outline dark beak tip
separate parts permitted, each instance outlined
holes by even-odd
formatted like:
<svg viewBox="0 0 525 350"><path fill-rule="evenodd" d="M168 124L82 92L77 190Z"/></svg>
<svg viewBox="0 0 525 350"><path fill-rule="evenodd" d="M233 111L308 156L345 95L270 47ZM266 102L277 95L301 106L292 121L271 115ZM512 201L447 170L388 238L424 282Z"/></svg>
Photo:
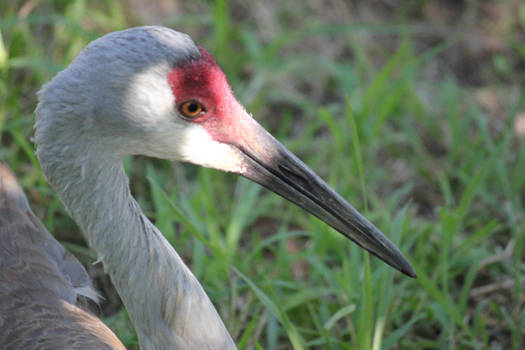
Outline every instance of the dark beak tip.
<svg viewBox="0 0 525 350"><path fill-rule="evenodd" d="M417 279L417 274L414 268L408 260L401 251L392 244L393 248L391 252L395 252L391 258L390 262L381 258L383 260L399 271L408 276L412 278Z"/></svg>
<svg viewBox="0 0 525 350"><path fill-rule="evenodd" d="M413 267L408 263L408 265L404 267L401 271L402 272L406 275L412 278L417 279L417 274Z"/></svg>

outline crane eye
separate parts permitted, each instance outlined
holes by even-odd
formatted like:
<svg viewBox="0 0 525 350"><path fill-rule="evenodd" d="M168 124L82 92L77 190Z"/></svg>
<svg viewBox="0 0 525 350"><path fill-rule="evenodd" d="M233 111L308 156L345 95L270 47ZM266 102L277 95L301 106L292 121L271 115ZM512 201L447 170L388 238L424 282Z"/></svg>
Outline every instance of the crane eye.
<svg viewBox="0 0 525 350"><path fill-rule="evenodd" d="M179 110L182 115L190 119L195 118L201 115L205 112L205 110L204 106L200 103L196 101L192 100L184 102L180 105L179 106Z"/></svg>

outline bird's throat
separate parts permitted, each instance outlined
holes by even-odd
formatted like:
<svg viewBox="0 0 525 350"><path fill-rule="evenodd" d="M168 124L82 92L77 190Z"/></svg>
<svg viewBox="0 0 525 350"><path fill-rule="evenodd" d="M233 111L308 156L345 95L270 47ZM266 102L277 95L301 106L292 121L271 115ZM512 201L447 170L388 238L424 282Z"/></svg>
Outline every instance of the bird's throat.
<svg viewBox="0 0 525 350"><path fill-rule="evenodd" d="M79 225L91 248L95 250L106 271L110 276L125 306L136 329L142 349L200 349L213 344L222 349L233 349L235 346L213 305L199 283L170 244L144 214L130 192L128 179L123 168L120 157L88 151L82 147L69 147L62 155L60 164L46 162L46 148L39 149L39 158L46 176L57 192L72 216ZM203 333L199 330L209 330Z"/></svg>

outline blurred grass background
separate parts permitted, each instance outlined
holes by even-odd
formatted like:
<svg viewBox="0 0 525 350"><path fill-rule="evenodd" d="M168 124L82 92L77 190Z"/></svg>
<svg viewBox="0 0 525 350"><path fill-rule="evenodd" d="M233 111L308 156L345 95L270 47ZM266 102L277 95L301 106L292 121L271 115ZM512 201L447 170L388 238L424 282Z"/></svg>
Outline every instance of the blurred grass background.
<svg viewBox="0 0 525 350"><path fill-rule="evenodd" d="M257 119L399 245L416 268L419 278L413 281L366 254L331 229L280 198L243 179L212 170L138 157L124 161L135 196L146 212L182 255L213 300L240 349L523 349L525 322L524 296L525 108L525 4L520 1L403 1L397 0L261 1L95 0L17 0L0 2L0 156L15 170L36 212L51 232L84 262L106 299L97 311L130 349L138 349L137 339L118 298L75 226L40 172L31 140L37 89L70 62L88 42L108 32L142 24L162 24L190 34L196 42L208 49L225 71L238 98Z"/></svg>

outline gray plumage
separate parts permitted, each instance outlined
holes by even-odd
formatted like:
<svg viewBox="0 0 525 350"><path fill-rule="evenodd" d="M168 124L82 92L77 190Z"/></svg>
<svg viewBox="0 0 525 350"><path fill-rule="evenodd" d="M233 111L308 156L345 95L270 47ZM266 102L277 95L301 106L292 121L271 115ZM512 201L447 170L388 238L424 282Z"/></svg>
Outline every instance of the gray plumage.
<svg viewBox="0 0 525 350"><path fill-rule="evenodd" d="M23 349L70 349L103 350L125 349L117 337L99 320L75 305L79 293L96 299L96 294L92 287L87 273L81 264L56 241L46 230L30 209L25 196L12 173L4 163L0 161L0 348L12 350Z"/></svg>
<svg viewBox="0 0 525 350"><path fill-rule="evenodd" d="M89 44L65 70L61 72L39 92L39 103L36 111L35 138L38 157L45 175L79 225L90 246L95 250L119 293L136 329L143 350L184 349L234 349L235 345L208 297L196 279L164 237L145 216L130 193L127 177L122 167L122 157L128 154L142 154L173 159L176 157L163 153L167 145L157 135L172 131L170 138L181 126L172 122L178 117L164 118L165 109L173 110L174 99L166 80L167 74L173 67L200 56L199 50L189 36L166 28L158 27L142 27L109 34ZM14 220L23 220L18 231L29 230L25 236L45 235L47 242L34 242L31 246L15 242L21 237L9 224L4 228L11 236L6 241L12 244L21 244L28 252L20 252L18 264L32 253L37 265L45 258L42 246L52 242L55 256L65 251L43 228L26 218L35 217L27 212L19 212ZM9 311L0 339L0 348L5 348L6 340L23 337L24 349L41 349L40 342L45 333L33 339L30 325L27 331L21 328L23 308ZM42 277L49 285L49 293L56 293L55 304L66 302L69 308L74 307L77 292L62 271L57 271L53 278L66 284L57 291L53 280L47 280L51 267L58 264L49 261L49 268L42 272ZM88 348L72 329L75 323L63 322L71 327L69 331L50 333L47 341L56 345L55 349ZM72 282L81 275L81 282L87 282L85 271L78 265L79 275L69 276ZM34 281L29 275L20 276L29 284ZM17 308L24 301L14 298L12 302ZM35 286L33 294L44 290ZM78 262L65 253L70 261ZM17 318L17 323L6 321ZM29 311L25 317L33 317ZM4 295L3 301L10 299Z"/></svg>
<svg viewBox="0 0 525 350"><path fill-rule="evenodd" d="M142 27L109 34L89 44L68 67L42 88L36 113L35 136L36 152L44 174L80 227L91 248L95 250L119 293L137 332L142 350L203 349L235 349L235 345L213 305L199 283L169 243L143 213L130 192L128 180L122 165L122 157L136 154L187 162L231 172L244 176L276 192L319 218L358 244L409 276L416 277L414 269L395 245L310 169L275 139L251 117L234 97L223 73L206 51L196 46L189 36L163 27ZM1 315L0 347L15 343L24 349L41 349L41 342L58 349L101 348L121 349L121 345L100 322L74 306L78 293L94 296L85 271L46 231L31 212L20 190L6 191L2 227L7 242L1 267L0 298L6 315ZM43 313L49 317L32 327L27 319ZM62 332L49 322L62 316ZM11 288L11 280L15 281L16 293ZM104 345L91 345L98 341Z"/></svg>

